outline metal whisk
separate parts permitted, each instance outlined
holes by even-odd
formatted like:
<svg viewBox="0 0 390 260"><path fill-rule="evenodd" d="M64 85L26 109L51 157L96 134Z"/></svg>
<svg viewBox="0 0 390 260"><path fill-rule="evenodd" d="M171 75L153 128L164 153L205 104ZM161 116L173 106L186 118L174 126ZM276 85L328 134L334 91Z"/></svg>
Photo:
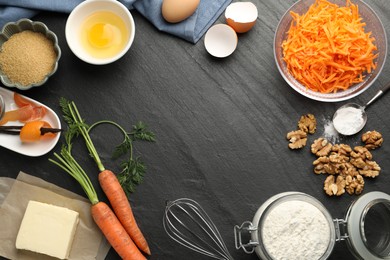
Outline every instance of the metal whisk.
<svg viewBox="0 0 390 260"><path fill-rule="evenodd" d="M163 219L163 225L166 232L173 240L186 247L204 255L217 259L224 260L233 260L233 258L230 254L217 228L203 208L195 201L187 198L183 198L167 202Z"/></svg>

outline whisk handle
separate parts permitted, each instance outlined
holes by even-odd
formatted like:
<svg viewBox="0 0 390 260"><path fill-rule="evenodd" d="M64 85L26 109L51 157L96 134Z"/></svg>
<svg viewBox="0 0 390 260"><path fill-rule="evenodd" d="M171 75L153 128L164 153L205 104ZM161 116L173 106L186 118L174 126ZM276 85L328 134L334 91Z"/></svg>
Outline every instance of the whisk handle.
<svg viewBox="0 0 390 260"><path fill-rule="evenodd" d="M253 226L252 222L248 221L246 221L241 224L241 226L235 225L234 228L235 248L238 249L242 248L244 252L248 254L252 254L254 252L255 248L259 243L255 241L251 241L251 240L247 243L243 244L242 235L245 232L250 233L256 231L257 231L257 227Z"/></svg>

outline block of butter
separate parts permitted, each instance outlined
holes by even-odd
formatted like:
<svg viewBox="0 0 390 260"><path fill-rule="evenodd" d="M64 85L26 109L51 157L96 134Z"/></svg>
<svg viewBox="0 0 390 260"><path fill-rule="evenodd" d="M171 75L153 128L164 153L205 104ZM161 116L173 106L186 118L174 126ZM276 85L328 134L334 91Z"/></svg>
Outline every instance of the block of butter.
<svg viewBox="0 0 390 260"><path fill-rule="evenodd" d="M35 201L29 201L16 240L16 248L27 250L47 255L61 259L67 259L69 255L75 233L79 220L79 213L70 209Z"/></svg>

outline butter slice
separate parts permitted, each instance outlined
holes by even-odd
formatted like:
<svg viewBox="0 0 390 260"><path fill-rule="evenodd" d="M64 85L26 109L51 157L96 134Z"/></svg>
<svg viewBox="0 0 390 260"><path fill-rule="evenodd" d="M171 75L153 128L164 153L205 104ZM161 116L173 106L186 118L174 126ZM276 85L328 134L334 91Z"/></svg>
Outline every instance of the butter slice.
<svg viewBox="0 0 390 260"><path fill-rule="evenodd" d="M16 248L27 250L63 259L68 258L76 230L79 220L79 213L70 209L35 201L29 201L28 205L23 218L16 240Z"/></svg>

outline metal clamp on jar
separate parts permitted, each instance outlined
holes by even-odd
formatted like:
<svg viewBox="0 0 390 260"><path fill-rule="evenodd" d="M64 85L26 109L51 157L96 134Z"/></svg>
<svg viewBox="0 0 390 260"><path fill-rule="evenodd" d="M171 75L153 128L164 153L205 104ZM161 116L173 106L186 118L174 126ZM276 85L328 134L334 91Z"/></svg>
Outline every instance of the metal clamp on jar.
<svg viewBox="0 0 390 260"><path fill-rule="evenodd" d="M255 251L260 259L293 259L297 258L314 259L327 259L333 251L335 242L345 240L352 254L359 259L368 259L373 260L390 259L390 195L382 192L369 192L350 204L344 219L333 219L322 203L310 195L298 192L284 192L276 195L267 200L256 212L252 222L246 220L241 226L235 225L234 230L236 250L242 248L247 254ZM249 242L244 243L244 235L250 236Z"/></svg>

